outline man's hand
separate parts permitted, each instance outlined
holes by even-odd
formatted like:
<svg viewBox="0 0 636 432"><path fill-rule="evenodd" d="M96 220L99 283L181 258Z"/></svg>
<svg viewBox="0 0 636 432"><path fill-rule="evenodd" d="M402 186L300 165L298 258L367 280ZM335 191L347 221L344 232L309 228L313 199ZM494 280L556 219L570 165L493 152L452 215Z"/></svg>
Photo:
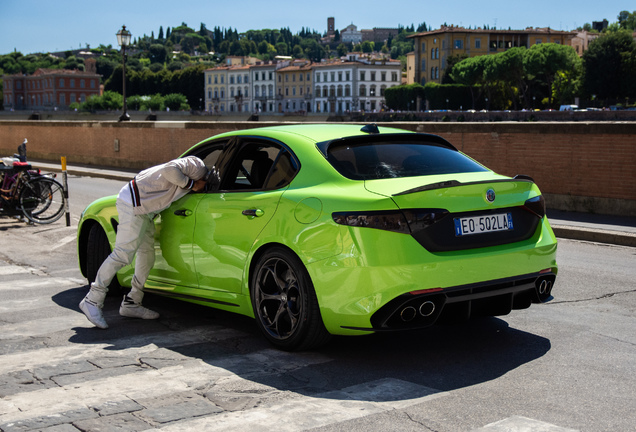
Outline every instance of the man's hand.
<svg viewBox="0 0 636 432"><path fill-rule="evenodd" d="M195 192L200 192L204 190L206 183L205 179L196 180L191 190Z"/></svg>

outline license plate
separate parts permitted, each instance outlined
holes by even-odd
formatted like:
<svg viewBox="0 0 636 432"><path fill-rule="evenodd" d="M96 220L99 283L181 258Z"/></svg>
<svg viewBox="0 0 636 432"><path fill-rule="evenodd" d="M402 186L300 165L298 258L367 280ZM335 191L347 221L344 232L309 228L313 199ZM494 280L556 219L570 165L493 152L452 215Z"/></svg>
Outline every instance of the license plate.
<svg viewBox="0 0 636 432"><path fill-rule="evenodd" d="M513 222L511 213L507 213L503 214L494 214L481 216L461 218L454 218L455 230L455 235L460 236L510 230L513 230Z"/></svg>

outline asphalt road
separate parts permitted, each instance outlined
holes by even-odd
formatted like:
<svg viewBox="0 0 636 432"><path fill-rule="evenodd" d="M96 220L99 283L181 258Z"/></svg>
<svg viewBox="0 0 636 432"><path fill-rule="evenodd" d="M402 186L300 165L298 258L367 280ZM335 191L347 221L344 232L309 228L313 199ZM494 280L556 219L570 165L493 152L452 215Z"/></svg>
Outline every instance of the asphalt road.
<svg viewBox="0 0 636 432"><path fill-rule="evenodd" d="M78 215L92 199L119 191L122 181L70 177L72 227L66 227L63 219L49 226L30 226L12 219L0 219L0 431L38 431L59 432L104 430L335 431L636 431L636 285L636 248L560 239L558 256L560 271L553 293L554 301L502 317L478 320L464 325L435 327L425 331L354 338L337 338L325 348L309 353L284 353L271 348L263 339L251 319L149 295L144 303L163 314L159 321L138 321L118 317L118 297L109 297L104 311L111 328L105 331L93 328L76 306L88 290L77 268L74 239Z"/></svg>

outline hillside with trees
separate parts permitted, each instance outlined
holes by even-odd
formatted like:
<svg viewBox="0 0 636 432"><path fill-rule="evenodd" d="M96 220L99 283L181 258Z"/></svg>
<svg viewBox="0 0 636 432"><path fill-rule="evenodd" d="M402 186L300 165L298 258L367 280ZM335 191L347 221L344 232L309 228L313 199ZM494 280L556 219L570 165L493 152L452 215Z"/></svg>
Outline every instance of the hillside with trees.
<svg viewBox="0 0 636 432"><path fill-rule="evenodd" d="M413 109L412 101L423 94L436 108L513 109L551 107L561 103L571 103L576 96L601 105L609 101L628 105L636 100L636 44L632 35L636 28L636 12L620 11L616 21L607 26L580 59L570 47L545 44L528 48L514 48L500 54L471 58L449 58L442 85L428 83L424 94L418 83L405 90L397 88L387 90L386 100L389 107L397 109ZM398 27L400 33L380 46L368 41L355 45L343 43L338 30L328 44L322 44L323 34L305 27L294 35L289 28L240 31L230 28L215 27L210 30L203 22L197 31L183 23L175 27L159 27L157 34L137 36L127 53L127 95L132 98L131 110L138 106L142 109L157 107L175 109L199 109L204 95L203 70L222 64L227 56L250 56L266 61L282 55L314 61L342 56L349 52L381 52L394 59L399 59L406 69L406 54L413 50L413 40L407 37L413 33L433 30L425 24ZM85 70L85 55L76 50L53 54L49 53L26 54L15 52L0 56L0 75L32 74L39 68ZM88 102L79 108L93 110L118 104L116 94L122 92L122 55L119 47L109 44L90 49L88 56L96 59L97 73L101 75L106 94L99 100ZM592 29L586 23L580 30Z"/></svg>

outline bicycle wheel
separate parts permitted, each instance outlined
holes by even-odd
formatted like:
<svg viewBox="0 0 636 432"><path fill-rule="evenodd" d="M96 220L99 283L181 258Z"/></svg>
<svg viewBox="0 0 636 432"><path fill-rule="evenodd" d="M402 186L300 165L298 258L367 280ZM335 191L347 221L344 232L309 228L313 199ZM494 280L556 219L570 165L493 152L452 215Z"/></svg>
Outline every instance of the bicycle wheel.
<svg viewBox="0 0 636 432"><path fill-rule="evenodd" d="M29 181L24 184L20 193L19 202L20 207L24 215L30 220L35 223L42 224L48 224L56 221L64 214L65 200L63 188L61 184L52 179L44 177L40 177Z"/></svg>

